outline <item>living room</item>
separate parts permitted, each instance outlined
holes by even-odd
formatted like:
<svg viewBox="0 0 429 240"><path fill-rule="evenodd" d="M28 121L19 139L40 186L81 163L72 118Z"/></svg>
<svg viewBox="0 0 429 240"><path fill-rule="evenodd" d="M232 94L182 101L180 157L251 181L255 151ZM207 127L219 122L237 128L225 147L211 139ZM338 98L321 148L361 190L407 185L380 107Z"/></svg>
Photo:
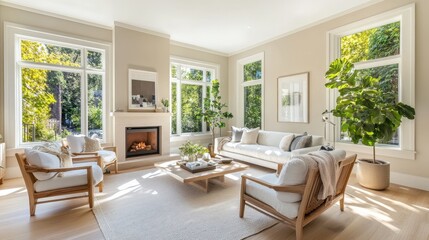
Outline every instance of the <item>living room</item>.
<svg viewBox="0 0 429 240"><path fill-rule="evenodd" d="M44 204L37 209L41 211L40 216L29 218L27 200L23 183L9 182L22 177L15 155L28 146L23 140L20 122L21 100L15 96L19 85L15 85L16 65L14 61L15 36L26 36L30 39L42 39L84 46L88 49L102 49L104 59L103 72L99 73L105 80L103 87L103 145L117 147L119 175L150 166L155 163L175 159L178 155L179 149L187 140L205 145L211 142L211 135L204 123L199 130L202 134L195 134L183 129L188 115L182 113L183 105L177 105L178 90L173 98L173 83L177 86L181 79L172 77L172 66L193 66L204 71L204 79L219 79L221 98L234 117L226 121L226 127L221 130L222 136L228 136L231 126L242 127L246 125L244 92L248 86L260 86L260 117L257 123L262 130L295 133L307 133L326 137L326 141L349 154L357 153L359 158L371 158L372 148L346 143L337 138L334 128L340 126L327 125L322 119L322 112L333 109L335 105L335 95L325 87L327 66L339 55L333 51L336 37L367 27L375 22L382 22L389 18L395 18L401 21L402 55L410 55L399 60L389 59L400 63L403 80L399 83L401 100L415 108L416 112L415 120L403 120L400 130L400 143L392 147L377 147L378 157L390 162L390 188L394 193L388 191L367 193L393 199L379 204L387 208L403 204L399 199L410 199L419 193L421 203L407 202L402 214L415 213L415 223L428 214L429 163L426 159L429 153L424 146L426 136L429 132L423 120L429 117L424 105L429 99L425 91L429 87L424 79L429 73L425 65L429 51L425 43L429 37L429 31L425 25L428 20L429 3L424 0L377 0L373 1L358 1L348 6L332 6L332 13L316 15L318 7L297 4L299 24L295 24L293 29L279 29L280 33L264 39L250 41L255 31L266 31L259 26L245 25L240 41L236 42L233 33L229 33L231 41L213 38L205 42L195 37L185 43L183 36L173 34L160 28L156 29L144 24L139 25L126 18L110 20L113 15L104 19L99 15L88 12L86 19L75 17L70 13L90 11L81 7L62 5L57 8L39 8L37 4L24 1L0 1L0 73L0 91L5 94L0 100L0 142L5 142L5 163L0 170L5 183L0 188L5 199L6 208L17 208L20 221L28 222L15 225L27 229L23 235L16 235L18 239L33 238L43 238L40 232L28 230L37 226L53 233L46 238L107 238L105 232L101 233L94 216L87 214L88 208L83 201L68 201ZM278 83L285 77L292 76L308 72L307 111L306 119L294 122L278 119ZM155 155L129 158L125 156L125 127L160 126L160 152ZM133 69L137 73L147 72L156 73L156 105L150 110L132 108L130 84L130 73ZM429 234L419 228L411 227L409 233L398 226L395 218L388 220L382 218L381 214L367 213L367 218L378 221L390 231L400 234L405 239L426 239ZM72 228L62 225L70 234L54 231L48 225L59 220L62 212L67 212L69 218L76 220L82 215L86 234L78 235L78 224ZM241 80L243 65L261 61L260 72L254 85L243 85ZM309 236L304 228L304 238L317 236L317 231L334 219L340 221L342 215L335 209L310 226ZM294 239L294 231L278 223L268 235L255 235L253 239L281 239L281 234L287 234L289 239ZM338 230L325 234L326 239L336 236L363 239L372 237L361 238L357 230L347 228L346 233L338 234ZM104 195L115 185L109 186L109 180L117 174L105 174ZM169 112L161 112L160 99L170 99ZM218 7L220 18L229 19L234 12L221 12L225 8ZM412 12L411 20L399 15L404 9ZM1 219L12 222L16 212L10 212ZM125 11L138 15L139 9L117 9L118 12ZM190 188L185 191L194 197L201 193ZM16 234L18 230L11 222L7 226ZM349 214L343 221L352 222L353 217ZM392 236L390 232L386 234L377 232L376 236ZM174 24L188 24L189 22L177 20ZM351 188L363 194L365 190L357 190L357 184ZM215 186L212 193L220 193L220 189ZM198 34L197 30L190 29L189 34ZM20 194L19 198L13 198L13 193ZM90 75L99 70L90 69ZM268 7L260 10L275 11ZM225 20L218 20L226 26ZM278 28L272 25L264 28ZM400 189L407 189L402 192L395 192ZM412 225L409 221L400 223ZM234 5L231 9L242 8ZM83 132L89 134L89 128ZM5 239L12 239L11 234Z"/></svg>

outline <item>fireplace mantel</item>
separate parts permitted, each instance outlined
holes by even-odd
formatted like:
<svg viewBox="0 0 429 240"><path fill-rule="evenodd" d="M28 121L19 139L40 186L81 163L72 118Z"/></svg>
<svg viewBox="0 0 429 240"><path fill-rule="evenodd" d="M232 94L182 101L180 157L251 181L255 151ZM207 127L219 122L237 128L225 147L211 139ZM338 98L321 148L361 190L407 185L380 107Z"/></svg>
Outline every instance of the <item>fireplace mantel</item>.
<svg viewBox="0 0 429 240"><path fill-rule="evenodd" d="M113 112L110 114L114 120L114 143L117 148L117 152L119 163L124 163L129 161L125 156L126 149L125 142L125 132L127 127L143 127L160 126L160 157L170 155L170 142L171 122L170 124L171 117L171 113L167 112ZM152 155L153 156L142 157L138 157L129 160L135 161L145 161L149 158L156 157Z"/></svg>

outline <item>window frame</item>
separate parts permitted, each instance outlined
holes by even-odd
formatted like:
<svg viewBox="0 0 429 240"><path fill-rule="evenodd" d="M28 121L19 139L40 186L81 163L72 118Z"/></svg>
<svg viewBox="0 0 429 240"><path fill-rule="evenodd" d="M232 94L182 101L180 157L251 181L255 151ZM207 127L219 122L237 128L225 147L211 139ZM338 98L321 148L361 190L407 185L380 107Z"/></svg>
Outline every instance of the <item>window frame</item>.
<svg viewBox="0 0 429 240"><path fill-rule="evenodd" d="M198 135L211 135L211 132L207 130L207 124L202 120L202 132L194 132L182 133L181 116L181 84L185 84L202 86L202 107L204 107L203 101L206 96L207 92L207 87L212 87L212 83L206 81L206 71L212 71L211 80L218 79L220 82L219 73L219 65L211 63L172 56L170 59L170 66L169 70L170 82L169 86L170 88L170 99L172 99L172 84L176 82L176 107L177 111L176 122L176 133L174 134L170 133L171 136L177 139L181 137L193 136ZM178 78L180 75L180 68L176 69L176 78L173 78L171 69L173 65L189 67L194 69L203 70L203 78L201 81L191 80L183 80Z"/></svg>
<svg viewBox="0 0 429 240"><path fill-rule="evenodd" d="M81 133L87 135L88 133L88 88L88 74L94 74L101 75L103 83L103 99L102 103L103 115L102 123L103 129L103 143L113 143L113 133L112 120L107 113L111 112L112 101L111 92L112 87L110 70L111 68L111 44L93 41L61 35L40 29L33 28L17 24L5 22L5 52L4 56L5 68L5 85L4 89L5 99L5 110L8 114L5 117L5 140L8 142L9 148L24 148L33 146L41 142L23 142L22 127L22 90L21 69L26 68L33 68L42 69L50 71L61 71L80 74L81 100ZM21 40L27 40L40 42L46 44L51 44L56 46L77 49L81 50L81 60L80 67L63 66L55 64L34 62L21 59ZM102 61L103 66L100 70L87 65L87 55L88 51L94 51L101 52L104 56Z"/></svg>
<svg viewBox="0 0 429 240"><path fill-rule="evenodd" d="M243 58L239 59L237 62L237 81L239 93L237 95L238 109L242 109L243 111L239 110L237 112L237 126L244 126L244 89L249 86L261 85L261 129L264 129L264 125L265 121L264 120L265 116L264 111L264 102L265 104L264 89L265 72L264 67L264 52L262 52ZM244 81L244 65L251 63L256 62L261 60L261 78L254 80Z"/></svg>
<svg viewBox="0 0 429 240"><path fill-rule="evenodd" d="M356 69L363 69L394 64L398 64L399 77L398 82L399 86L398 95L399 100L411 106L415 107L415 13L415 4L410 4L403 7L396 9L340 27L327 33L328 52L327 57L327 69L330 63L340 56L340 45L341 37L345 36L398 21L400 22L400 51L399 55L391 56L360 62L355 64ZM402 123L398 130L399 132L399 146L380 144L377 145L377 155L405 159L415 159L415 121L403 118ZM339 148L350 151L367 154L372 154L372 148L359 144L354 144L344 141L336 141ZM331 141L340 139L340 120L330 115L336 125L336 134L332 137L333 126L329 126L329 131L327 131L327 140ZM338 90L327 89L327 104L329 110L335 108L335 101L338 95Z"/></svg>

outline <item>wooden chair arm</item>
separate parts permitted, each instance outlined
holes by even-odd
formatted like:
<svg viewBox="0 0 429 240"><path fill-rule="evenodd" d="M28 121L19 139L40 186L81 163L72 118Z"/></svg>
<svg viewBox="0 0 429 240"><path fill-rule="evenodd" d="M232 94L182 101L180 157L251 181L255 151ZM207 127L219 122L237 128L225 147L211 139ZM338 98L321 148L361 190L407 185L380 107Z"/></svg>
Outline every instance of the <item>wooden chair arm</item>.
<svg viewBox="0 0 429 240"><path fill-rule="evenodd" d="M89 155L94 156L98 156L98 153L96 152L81 152L79 153L72 153L72 155L77 156Z"/></svg>
<svg viewBox="0 0 429 240"><path fill-rule="evenodd" d="M298 185L286 185L282 186L278 185L274 185L272 184L257 178L251 176L243 175L242 174L242 179L243 177L244 181L249 180L269 188L274 190L276 191L285 192L298 193L303 194L305 189L306 184Z"/></svg>
<svg viewBox="0 0 429 240"><path fill-rule="evenodd" d="M116 153L116 146L105 146L107 147L102 147L103 151L104 150L112 151Z"/></svg>
<svg viewBox="0 0 429 240"><path fill-rule="evenodd" d="M61 168L42 168L34 166L25 166L26 173L27 172L31 173L38 172L42 172L46 173L53 172L65 172L79 170L87 170L91 168L91 166L81 166L77 167Z"/></svg>

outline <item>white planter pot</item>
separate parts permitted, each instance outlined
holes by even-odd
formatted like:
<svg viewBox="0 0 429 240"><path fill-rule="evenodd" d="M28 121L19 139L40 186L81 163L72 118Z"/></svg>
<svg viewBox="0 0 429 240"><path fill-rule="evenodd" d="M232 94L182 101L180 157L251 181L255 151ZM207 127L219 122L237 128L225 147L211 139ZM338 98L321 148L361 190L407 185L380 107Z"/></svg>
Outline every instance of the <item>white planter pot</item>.
<svg viewBox="0 0 429 240"><path fill-rule="evenodd" d="M358 182L361 186L371 189L378 190L383 190L389 187L390 183L390 163L385 161L377 160L375 165L372 160L364 159L358 159L357 162L357 170L356 174Z"/></svg>

